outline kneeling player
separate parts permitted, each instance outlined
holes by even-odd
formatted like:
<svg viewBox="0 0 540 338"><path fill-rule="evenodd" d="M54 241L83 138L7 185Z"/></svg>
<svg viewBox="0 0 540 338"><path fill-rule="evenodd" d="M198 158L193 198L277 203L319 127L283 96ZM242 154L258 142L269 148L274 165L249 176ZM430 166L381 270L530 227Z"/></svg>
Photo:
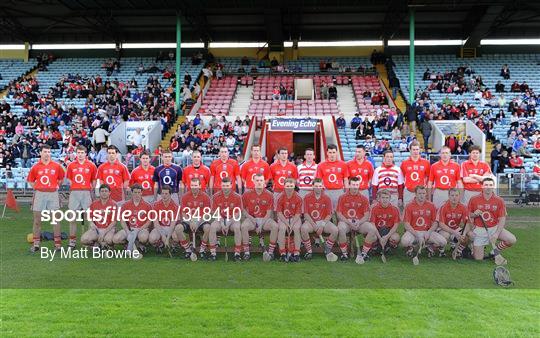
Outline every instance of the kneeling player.
<svg viewBox="0 0 540 338"><path fill-rule="evenodd" d="M127 249L131 251L134 243L138 242L138 246L141 252L145 252L145 245L148 241L149 234L148 229L151 222L148 219L148 213L151 209L151 205L142 199L142 186L135 184L131 188L132 194L131 199L122 205L122 212L130 211L130 216L128 221L121 220L122 229L115 234L113 240L114 244L123 244L127 241L128 244Z"/></svg>
<svg viewBox="0 0 540 338"><path fill-rule="evenodd" d="M258 235L263 231L270 231L269 245L267 253L270 260L274 259L274 252L278 235L278 224L272 219L273 201L273 196L269 191L265 190L265 180L263 174L255 174L252 179L255 189L246 191L243 195L242 200L244 210L243 214L246 218L241 225L242 238L242 242L244 249L244 260L250 260L249 231L255 231ZM235 253L235 259L237 258Z"/></svg>
<svg viewBox="0 0 540 338"><path fill-rule="evenodd" d="M208 245L208 241L210 229L211 205L209 196L201 190L201 183L199 178L195 177L191 179L190 186L190 190L182 196L181 201L182 221L183 231L180 236L181 244L186 251L186 259L190 256L191 253L189 247L185 240L184 232L191 232L193 235L193 240L195 241L196 232L201 231L203 232L199 253L199 257L202 259L206 259L206 250ZM210 250L215 253L215 247L210 246ZM215 255L210 258L215 260ZM194 246L192 249L195 250Z"/></svg>
<svg viewBox="0 0 540 338"><path fill-rule="evenodd" d="M406 206L404 216L404 226L406 230L401 239L401 245L407 249L406 253L409 257L413 256L414 246L416 242L421 246L427 243L428 256L433 257L436 248L444 247L446 244L446 240L441 234L437 233L436 210L434 204L427 200L427 190L425 186L417 186L415 189L415 199Z"/></svg>
<svg viewBox="0 0 540 338"><path fill-rule="evenodd" d="M400 240L400 234L397 232L400 221L400 213L397 207L392 205L391 202L392 194L386 189L377 191L377 198L378 202L371 209L370 222L375 225L377 230L376 234L381 250L386 253L392 248L397 248Z"/></svg>
<svg viewBox="0 0 540 338"><path fill-rule="evenodd" d="M468 220L468 210L460 201L460 191L456 188L451 188L448 193L449 197L448 201L443 204L439 210L437 215L438 227L439 227L438 231L445 239L451 243L452 255L454 259L461 256L462 251L467 244L467 230L465 230ZM439 256L441 257L445 256L445 247L441 247L439 250ZM459 243L457 250L454 251L455 243Z"/></svg>
<svg viewBox="0 0 540 338"><path fill-rule="evenodd" d="M503 199L494 194L495 183L492 178L484 178L482 185L482 194L471 198L468 207L471 219L474 229L470 234L474 239L473 257L477 260L482 260L484 257L484 246L499 241L491 252L491 256L500 257L498 264L505 264L506 260L500 256L500 252L510 247L516 243L516 238L512 233L505 229L506 221L506 207Z"/></svg>
<svg viewBox="0 0 540 338"><path fill-rule="evenodd" d="M307 194L304 198L303 204L304 222L301 228L301 235L303 244L306 251L304 258L307 259L312 259L312 246L310 238L310 234L315 232L317 238L322 238L322 232L329 234L325 244L325 253L330 253L338 235L338 227L330 221L333 212L333 208L331 200L323 191L323 182L321 178L316 178L313 183L313 191Z"/></svg>
<svg viewBox="0 0 540 338"><path fill-rule="evenodd" d="M178 205L172 200L171 189L169 186L162 186L159 200L155 202L152 208L156 213L157 219L153 220L154 227L150 233L149 238L150 244L155 247L157 253L161 253L164 247L170 247L170 241L171 237L174 242L178 242L180 237L178 233L181 231L176 230L176 220L178 209Z"/></svg>
<svg viewBox="0 0 540 338"><path fill-rule="evenodd" d="M342 254L339 259L343 261L348 260L348 252L347 235L351 230L364 235L364 242L362 252L359 256L361 260L367 258L367 253L377 238L375 226L368 222L369 218L369 202L367 198L361 194L359 188L360 182L358 177L351 177L349 181L349 191L339 197L337 209L338 222L338 240Z"/></svg>
<svg viewBox="0 0 540 338"><path fill-rule="evenodd" d="M81 244L88 246L99 245L100 247L111 246L113 245L113 239L115 232L116 221L113 220L113 211L116 207L116 203L110 199L110 187L104 183L99 189L99 198L91 203L89 207L90 211L89 229L81 235Z"/></svg>
<svg viewBox="0 0 540 338"><path fill-rule="evenodd" d="M286 261L299 262L299 253L301 238L300 230L301 226L301 220L302 200L298 194L294 191L295 185L295 180L291 178L286 178L284 185L285 190L279 195L276 208L278 224L278 242L280 249L280 261ZM294 244L290 241L290 235L293 231ZM285 246L285 237L287 233L287 248ZM286 256L287 249L289 251Z"/></svg>
<svg viewBox="0 0 540 338"><path fill-rule="evenodd" d="M211 255L216 256L215 248L217 244L217 232L220 231L226 236L231 228L233 230L235 243L234 256L235 262L241 259L240 255L242 242L242 237L240 224L241 224L242 197L232 190L233 183L229 177L224 177L221 181L221 187L212 197L212 210L213 214L218 209L220 214L220 219L215 220L211 225L209 235L209 239L211 250Z"/></svg>

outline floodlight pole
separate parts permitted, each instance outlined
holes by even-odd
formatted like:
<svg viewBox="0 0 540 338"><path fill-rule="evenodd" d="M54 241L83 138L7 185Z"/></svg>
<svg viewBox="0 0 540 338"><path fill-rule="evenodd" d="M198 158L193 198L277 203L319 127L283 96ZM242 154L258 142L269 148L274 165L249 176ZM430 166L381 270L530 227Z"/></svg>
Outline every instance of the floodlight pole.
<svg viewBox="0 0 540 338"><path fill-rule="evenodd" d="M176 88L175 104L176 114L179 115L181 114L180 103L180 83L181 83L180 79L181 75L180 71L181 63L181 22L180 13L177 12L176 17L176 63L175 72Z"/></svg>
<svg viewBox="0 0 540 338"><path fill-rule="evenodd" d="M409 103L412 105L414 101L415 93L415 48L414 44L415 38L415 13L414 8L409 8L409 37L410 41L409 46Z"/></svg>

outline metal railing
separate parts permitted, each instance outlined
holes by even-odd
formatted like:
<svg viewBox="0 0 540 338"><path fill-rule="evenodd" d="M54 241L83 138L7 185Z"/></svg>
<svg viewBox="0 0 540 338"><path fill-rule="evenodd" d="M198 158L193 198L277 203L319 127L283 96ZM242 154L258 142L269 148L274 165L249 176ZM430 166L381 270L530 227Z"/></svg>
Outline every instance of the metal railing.
<svg viewBox="0 0 540 338"><path fill-rule="evenodd" d="M530 193L539 193L540 181L540 177L539 177L532 173L500 173L496 175L497 181L497 195L502 196L518 196L525 192Z"/></svg>

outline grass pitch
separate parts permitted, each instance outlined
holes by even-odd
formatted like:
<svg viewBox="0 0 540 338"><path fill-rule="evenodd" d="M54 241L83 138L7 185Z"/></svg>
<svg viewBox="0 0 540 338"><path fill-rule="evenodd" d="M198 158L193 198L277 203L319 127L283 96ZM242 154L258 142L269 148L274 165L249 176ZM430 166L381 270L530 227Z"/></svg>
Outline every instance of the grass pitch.
<svg viewBox="0 0 540 338"><path fill-rule="evenodd" d="M377 256L361 267L351 262L329 264L321 257L297 264L265 263L257 255L249 262L215 262L191 262L148 254L142 261L118 260L56 260L49 262L27 253L28 245L24 240L31 227L31 215L26 209L20 214L9 213L7 219L0 222L1 300L0 336L262 336L267 337L302 336L540 336L540 209L509 209L510 228L518 238L518 244L504 253L515 285L510 289L502 289L494 285L491 276L493 262L453 261L448 258L421 258L421 264L415 267L401 252L388 257L388 264L383 264Z"/></svg>

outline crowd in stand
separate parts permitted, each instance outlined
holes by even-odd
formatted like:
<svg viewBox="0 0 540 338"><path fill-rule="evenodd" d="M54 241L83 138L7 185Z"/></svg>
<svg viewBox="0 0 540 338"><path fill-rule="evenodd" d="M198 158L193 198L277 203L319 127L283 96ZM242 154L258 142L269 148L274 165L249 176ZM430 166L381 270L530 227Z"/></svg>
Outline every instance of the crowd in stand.
<svg viewBox="0 0 540 338"><path fill-rule="evenodd" d="M212 115L207 125L202 119L198 113L193 120L186 121L179 125L175 134L171 137L169 148L174 152L181 153L181 157L184 162L188 160L194 150L198 150L204 155L218 155L220 146L225 146L229 149L231 156L236 157L242 154L244 141L248 133L251 120L247 115L243 120L238 116L234 122L227 121L225 116L218 116Z"/></svg>

